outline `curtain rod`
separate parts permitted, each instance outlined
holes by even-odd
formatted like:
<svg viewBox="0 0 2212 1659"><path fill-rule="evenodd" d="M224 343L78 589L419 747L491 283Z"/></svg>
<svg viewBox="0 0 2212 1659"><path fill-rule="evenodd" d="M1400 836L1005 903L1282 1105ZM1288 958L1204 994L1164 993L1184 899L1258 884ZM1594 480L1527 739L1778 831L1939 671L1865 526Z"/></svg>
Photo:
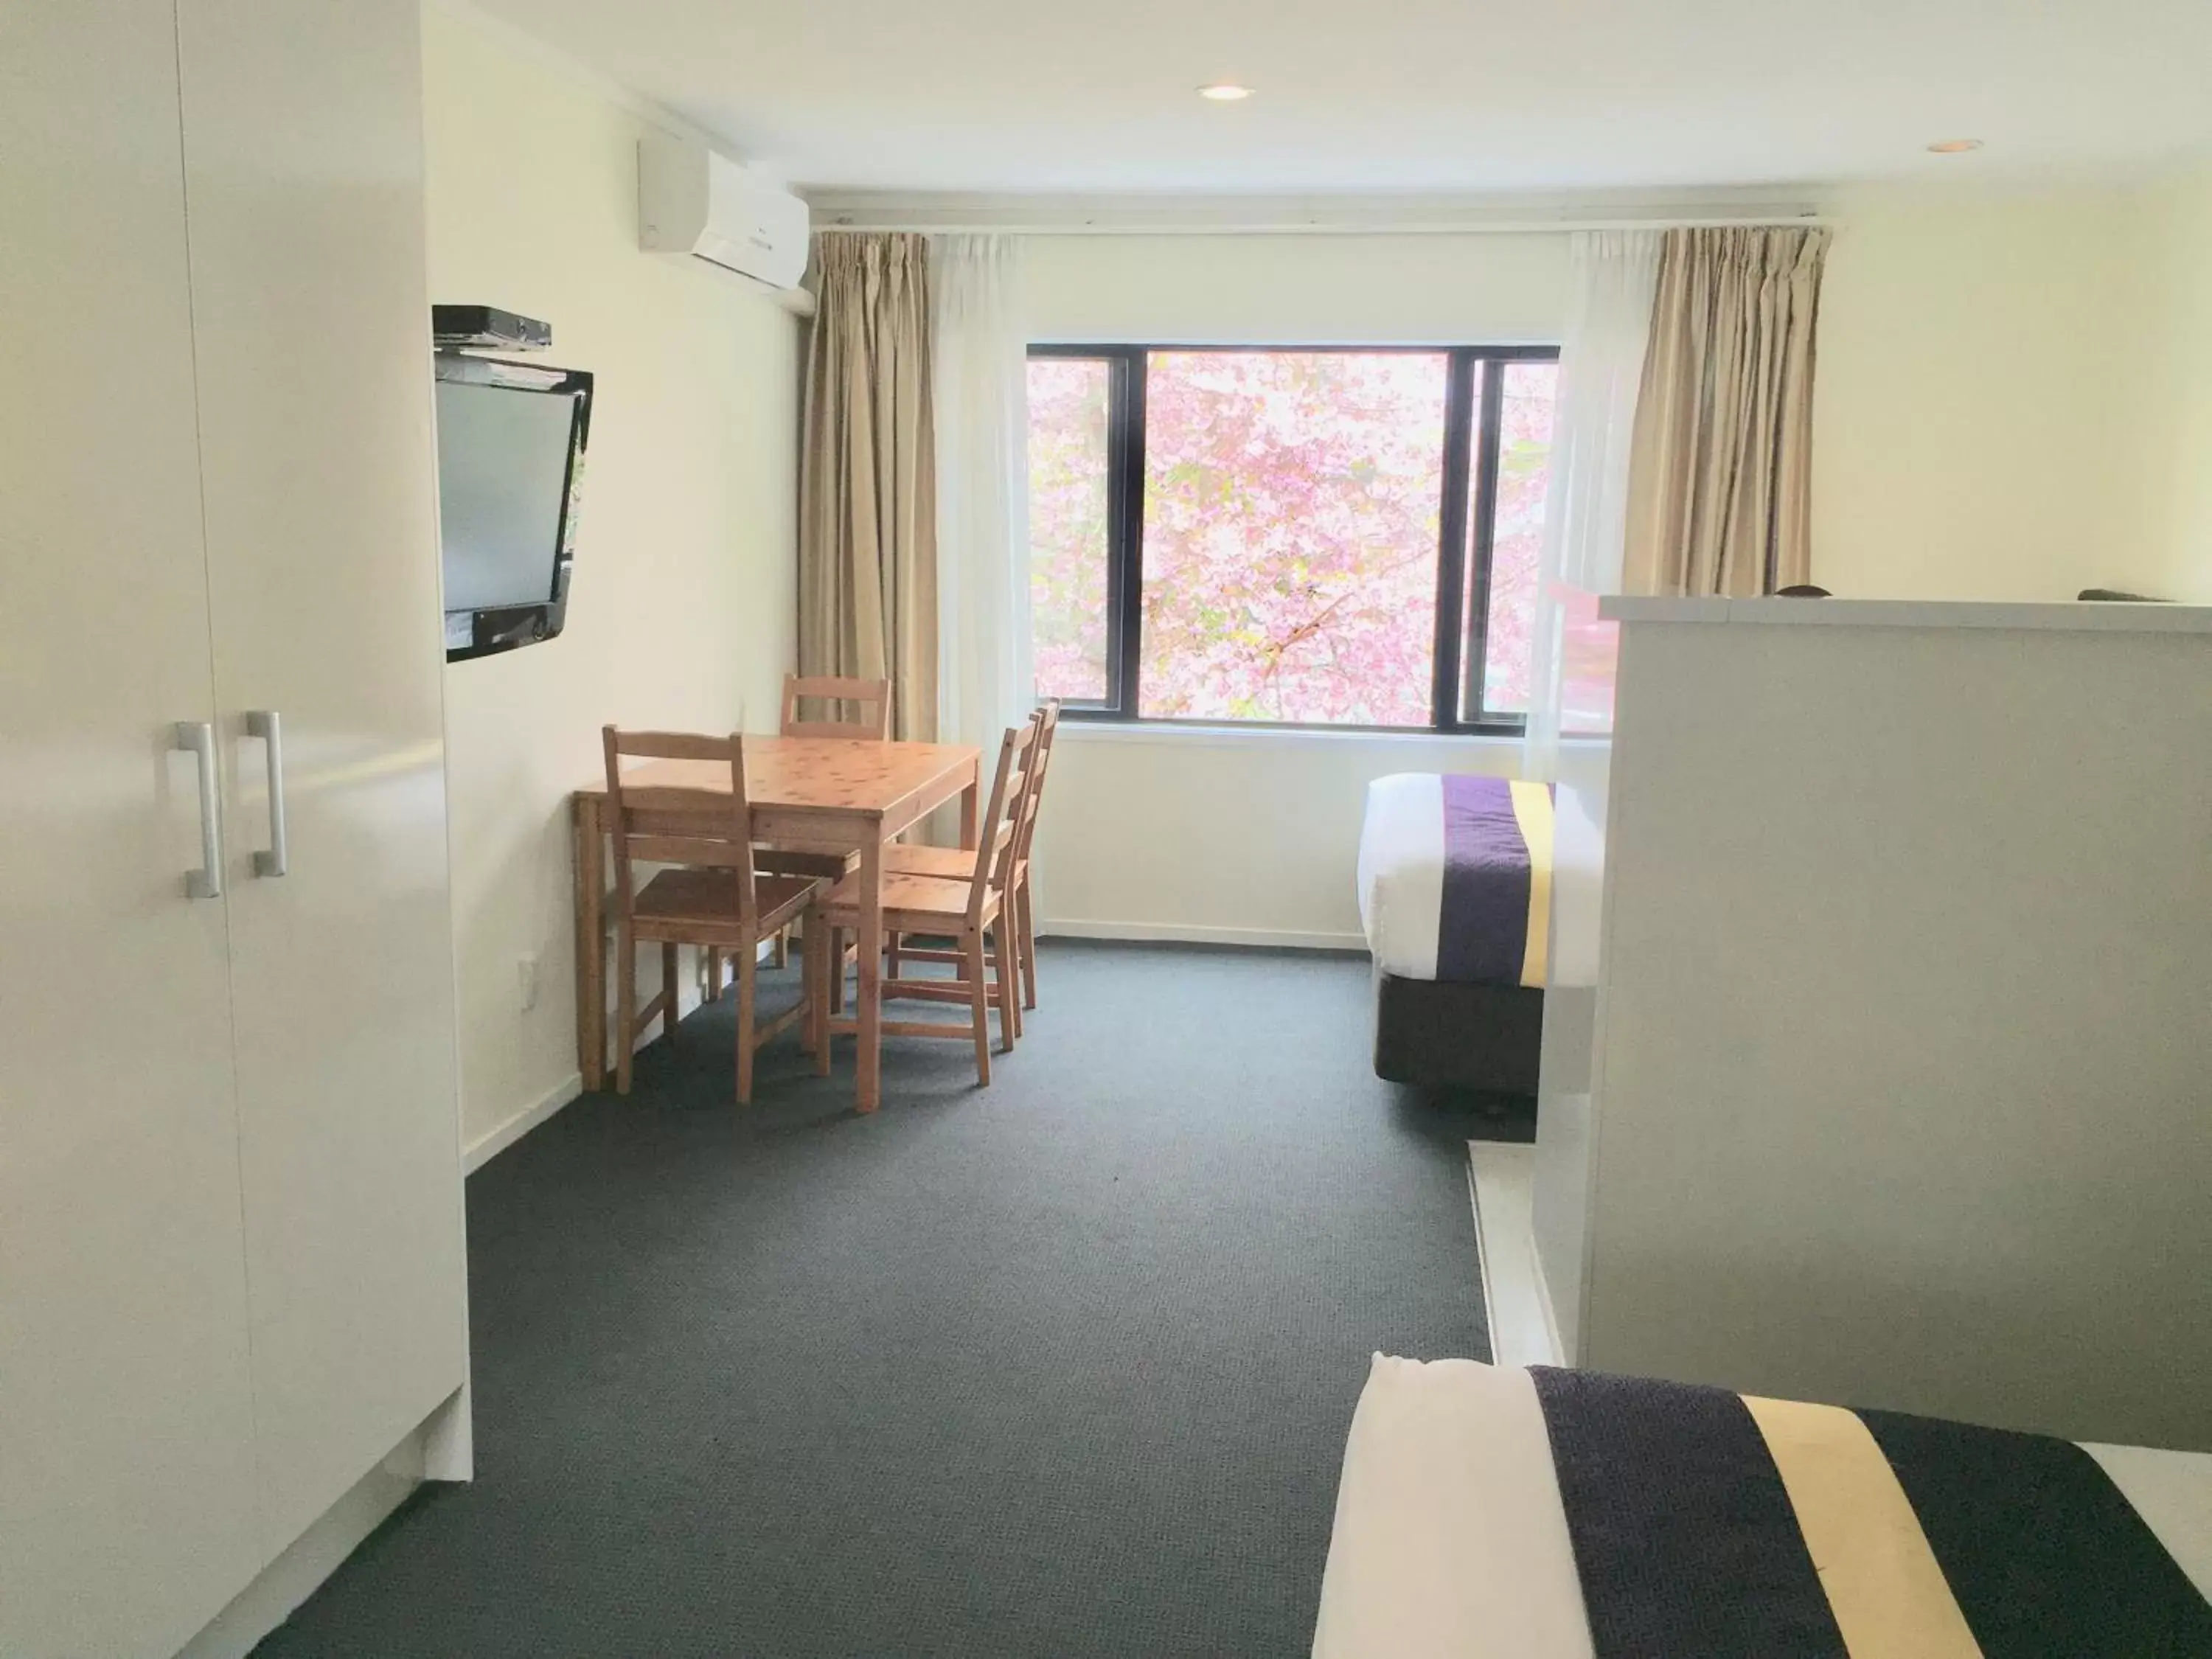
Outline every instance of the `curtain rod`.
<svg viewBox="0 0 2212 1659"><path fill-rule="evenodd" d="M1825 226L1836 222L1804 201L1771 197L1719 201L1549 198L1519 202L1428 198L1389 203L1241 198L1124 199L1054 204L1017 198L940 198L819 192L811 198L814 229L1052 235L1470 234L1557 234L1569 231L1769 225Z"/></svg>
<svg viewBox="0 0 2212 1659"><path fill-rule="evenodd" d="M1841 221L1821 214L1784 217L1572 220L1497 222L1317 225L1306 223L1157 224L1142 222L1083 224L870 220L816 221L811 228L817 233L909 233L921 234L992 234L1063 237L1097 236L1413 236L1540 234L1596 231L1714 228L1835 228Z"/></svg>
<svg viewBox="0 0 2212 1659"><path fill-rule="evenodd" d="M814 223L814 230L904 230L920 237L1543 237L1577 230L1717 230L1726 226L1743 226L1747 231L1793 226L1833 228L1841 222L1815 211L1787 219L1523 219L1515 223L1466 223L1462 226L1395 226L1392 223L1373 223L1370 226L1307 226L1304 223L1254 223L1250 226L1153 226L1145 222L1123 226L1059 226L1055 223L939 223L924 219L847 219Z"/></svg>

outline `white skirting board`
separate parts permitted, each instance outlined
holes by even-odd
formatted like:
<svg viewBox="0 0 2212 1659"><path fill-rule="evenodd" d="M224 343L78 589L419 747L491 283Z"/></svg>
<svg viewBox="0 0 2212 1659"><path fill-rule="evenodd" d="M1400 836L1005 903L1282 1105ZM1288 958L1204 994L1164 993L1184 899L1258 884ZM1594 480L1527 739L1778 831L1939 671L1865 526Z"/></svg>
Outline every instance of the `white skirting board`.
<svg viewBox="0 0 2212 1659"><path fill-rule="evenodd" d="M463 1146L464 1174L471 1174L577 1099L581 1092L580 1074L571 1073L534 1102ZM696 954L679 975L679 1020L703 1006L703 958ZM641 1048L663 1034L658 1021L640 1036L635 1047ZM773 940L763 940L759 948L758 959L765 963L772 952Z"/></svg>
<svg viewBox="0 0 2212 1659"><path fill-rule="evenodd" d="M579 1097L582 1089L580 1074L571 1074L538 1100L463 1147L464 1174L471 1174Z"/></svg>
<svg viewBox="0 0 2212 1659"><path fill-rule="evenodd" d="M532 1103L463 1146L464 1174L471 1174L547 1121L581 1095L580 1075L573 1073ZM703 1006L703 957L695 951L679 971L679 1020ZM657 1021L639 1036L635 1047L641 1049L663 1034ZM757 958L764 963L771 956L773 940L763 940ZM641 997L656 993L647 993L641 982Z"/></svg>
<svg viewBox="0 0 2212 1659"><path fill-rule="evenodd" d="M445 1443L455 1438L454 1414L460 1413L459 1436L465 1437L466 1389L443 1406L342 1497L180 1650L177 1659L241 1659L282 1624L423 1483L427 1461L443 1461L452 1455Z"/></svg>
<svg viewBox="0 0 2212 1659"><path fill-rule="evenodd" d="M1146 921L1130 922L1073 919L1040 919L1036 930L1040 937L1223 945L1251 947L1367 951L1367 941L1362 933L1315 933Z"/></svg>
<svg viewBox="0 0 2212 1659"><path fill-rule="evenodd" d="M1529 1145L1473 1141L1468 1142L1468 1183L1475 1224L1486 1316L1495 1363L1501 1365L1562 1364L1563 1356L1534 1240L1532 1201L1535 1148Z"/></svg>

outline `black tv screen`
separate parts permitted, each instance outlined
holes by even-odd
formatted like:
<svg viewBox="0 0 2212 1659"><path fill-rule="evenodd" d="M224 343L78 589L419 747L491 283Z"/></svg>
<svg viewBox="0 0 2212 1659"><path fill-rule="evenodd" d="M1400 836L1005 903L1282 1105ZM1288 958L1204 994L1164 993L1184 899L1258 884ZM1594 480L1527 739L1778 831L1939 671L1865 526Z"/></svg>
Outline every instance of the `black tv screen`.
<svg viewBox="0 0 2212 1659"><path fill-rule="evenodd" d="M448 661L503 651L556 636L564 623L593 383L586 372L450 354L436 358L435 399L446 641Z"/></svg>

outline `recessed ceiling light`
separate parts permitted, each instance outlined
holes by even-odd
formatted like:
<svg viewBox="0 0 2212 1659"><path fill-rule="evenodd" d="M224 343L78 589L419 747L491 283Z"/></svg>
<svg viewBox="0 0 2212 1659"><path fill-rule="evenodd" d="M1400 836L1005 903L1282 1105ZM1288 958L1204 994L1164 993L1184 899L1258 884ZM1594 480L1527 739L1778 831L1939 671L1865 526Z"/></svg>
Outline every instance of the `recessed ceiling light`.
<svg viewBox="0 0 2212 1659"><path fill-rule="evenodd" d="M1929 143L1925 148L1931 153L1949 155L1972 152L1984 148L1984 141L1972 138L1953 138Z"/></svg>
<svg viewBox="0 0 2212 1659"><path fill-rule="evenodd" d="M1253 94L1254 88L1231 82L1217 82L1201 86L1196 89L1200 96L1209 100L1223 102L1239 101L1250 98Z"/></svg>

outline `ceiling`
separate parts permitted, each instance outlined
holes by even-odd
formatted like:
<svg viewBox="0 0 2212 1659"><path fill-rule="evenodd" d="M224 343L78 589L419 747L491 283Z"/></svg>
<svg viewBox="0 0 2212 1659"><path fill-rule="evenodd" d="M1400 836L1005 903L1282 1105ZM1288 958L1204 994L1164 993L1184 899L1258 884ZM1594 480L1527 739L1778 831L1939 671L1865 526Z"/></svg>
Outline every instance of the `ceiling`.
<svg viewBox="0 0 2212 1659"><path fill-rule="evenodd" d="M935 191L1498 191L2102 172L2155 166L2212 149L2212 0L473 0L483 10L683 117L802 188ZM1243 104L1208 104L1194 89L1217 79L1249 82L1258 94ZM1985 139L1979 154L1938 158L1924 145L1953 137Z"/></svg>

